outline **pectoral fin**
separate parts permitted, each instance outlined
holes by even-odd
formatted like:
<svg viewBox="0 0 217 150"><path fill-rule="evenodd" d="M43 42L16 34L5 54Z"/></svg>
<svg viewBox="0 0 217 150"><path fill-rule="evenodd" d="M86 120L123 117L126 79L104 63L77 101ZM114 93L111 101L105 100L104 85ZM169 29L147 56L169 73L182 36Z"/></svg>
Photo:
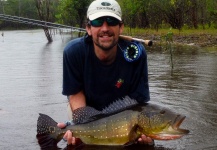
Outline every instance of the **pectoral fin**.
<svg viewBox="0 0 217 150"><path fill-rule="evenodd" d="M128 142L123 145L125 146L129 146L136 143L136 141L139 137L140 135L137 133L138 125L135 125L131 130L128 136L129 136L129 141Z"/></svg>

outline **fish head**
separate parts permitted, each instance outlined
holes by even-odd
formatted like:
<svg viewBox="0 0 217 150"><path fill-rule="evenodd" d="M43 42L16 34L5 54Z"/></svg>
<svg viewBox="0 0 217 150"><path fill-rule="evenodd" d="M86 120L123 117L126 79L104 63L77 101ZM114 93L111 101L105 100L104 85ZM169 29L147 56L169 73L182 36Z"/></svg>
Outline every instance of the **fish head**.
<svg viewBox="0 0 217 150"><path fill-rule="evenodd" d="M138 123L139 129L141 134L144 134L156 140L171 140L180 138L184 135L188 134L189 132L189 130L179 128L185 118L185 116L173 112L168 109L157 107L151 106L147 106L146 108L145 106L138 116Z"/></svg>

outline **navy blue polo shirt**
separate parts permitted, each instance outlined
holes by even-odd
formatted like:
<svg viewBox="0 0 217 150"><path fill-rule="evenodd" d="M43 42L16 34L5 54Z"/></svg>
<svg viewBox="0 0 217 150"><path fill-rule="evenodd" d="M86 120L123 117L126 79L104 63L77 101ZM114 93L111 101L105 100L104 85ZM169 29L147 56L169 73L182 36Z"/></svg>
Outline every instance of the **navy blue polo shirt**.
<svg viewBox="0 0 217 150"><path fill-rule="evenodd" d="M144 47L142 45L142 53L139 59L132 62L129 62L125 60L123 52L130 43L129 41L119 40L118 45L118 49L115 61L112 64L108 65L103 64L97 57L94 52L94 48L92 39L88 36L83 36L85 37L78 38L71 41L67 44L64 50L63 57L63 89L62 94L67 96L75 94L82 90L83 90L86 97L86 102L88 106L91 106L99 110L101 110L107 106L112 102L119 99L124 97L127 95L135 99L140 103L147 102L150 98L149 93L148 76L147 59L147 55Z"/></svg>

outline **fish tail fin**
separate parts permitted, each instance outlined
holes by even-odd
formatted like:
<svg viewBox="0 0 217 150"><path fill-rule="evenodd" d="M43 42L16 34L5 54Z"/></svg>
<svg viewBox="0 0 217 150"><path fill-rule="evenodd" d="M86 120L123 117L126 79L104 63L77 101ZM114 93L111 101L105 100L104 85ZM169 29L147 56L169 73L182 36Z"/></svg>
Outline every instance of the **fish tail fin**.
<svg viewBox="0 0 217 150"><path fill-rule="evenodd" d="M55 121L50 117L44 114L39 114L39 117L37 121L37 133L36 137L38 141L38 143L42 149L50 147L57 147L57 143L59 142L55 136L57 134L52 134L56 132L56 130L54 129L58 128L57 126L57 122Z"/></svg>

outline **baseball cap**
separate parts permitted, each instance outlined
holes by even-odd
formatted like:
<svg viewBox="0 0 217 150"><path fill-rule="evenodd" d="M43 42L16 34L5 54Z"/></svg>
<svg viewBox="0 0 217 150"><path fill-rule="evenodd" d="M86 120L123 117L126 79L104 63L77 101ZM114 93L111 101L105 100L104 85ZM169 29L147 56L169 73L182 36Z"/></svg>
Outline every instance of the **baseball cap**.
<svg viewBox="0 0 217 150"><path fill-rule="evenodd" d="M106 16L110 16L115 18L121 21L123 20L121 18L122 14L121 9L119 3L118 5L117 1L113 0L94 0L90 5L87 11L87 18L92 21L93 20L94 20L100 17Z"/></svg>

